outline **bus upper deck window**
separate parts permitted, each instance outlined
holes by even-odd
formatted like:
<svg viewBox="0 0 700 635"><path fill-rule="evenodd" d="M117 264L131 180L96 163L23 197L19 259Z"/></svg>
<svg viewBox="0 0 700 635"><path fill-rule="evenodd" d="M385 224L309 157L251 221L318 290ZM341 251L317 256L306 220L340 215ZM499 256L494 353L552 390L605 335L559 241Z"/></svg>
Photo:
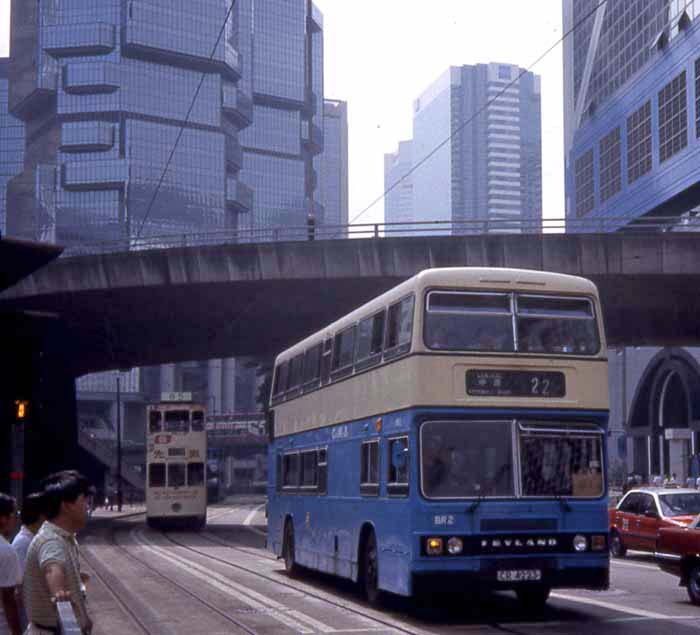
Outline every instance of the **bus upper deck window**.
<svg viewBox="0 0 700 635"><path fill-rule="evenodd" d="M512 319L511 296L505 293L482 293L451 291L431 291L428 296L425 323L425 344L431 349L497 352L511 352L515 350Z"/></svg>
<svg viewBox="0 0 700 635"><path fill-rule="evenodd" d="M170 410L165 413L165 431L175 433L184 433L189 431L189 410Z"/></svg>
<svg viewBox="0 0 700 635"><path fill-rule="evenodd" d="M592 302L586 298L572 298L517 295L517 317L518 349L523 352L551 354L594 355L600 349L597 325Z"/></svg>
<svg viewBox="0 0 700 635"><path fill-rule="evenodd" d="M413 321L414 297L410 296L389 307L386 330L385 343L385 350L394 355L410 350Z"/></svg>
<svg viewBox="0 0 700 635"><path fill-rule="evenodd" d="M204 412L199 410L192 412L191 431L204 431Z"/></svg>
<svg viewBox="0 0 700 635"><path fill-rule="evenodd" d="M162 416L160 411L154 410L149 413L149 433L157 433L162 431Z"/></svg>

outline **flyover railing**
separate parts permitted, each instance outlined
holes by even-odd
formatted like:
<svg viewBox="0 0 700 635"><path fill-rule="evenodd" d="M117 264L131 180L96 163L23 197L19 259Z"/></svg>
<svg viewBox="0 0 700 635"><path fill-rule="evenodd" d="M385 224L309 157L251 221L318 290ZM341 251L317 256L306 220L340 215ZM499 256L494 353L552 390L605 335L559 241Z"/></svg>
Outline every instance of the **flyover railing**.
<svg viewBox="0 0 700 635"><path fill-rule="evenodd" d="M669 232L700 232L700 216L686 217L639 217L614 217L521 219L449 220L377 223L361 223L341 225L312 224L259 228L227 229L205 232L174 232L162 235L153 235L106 241L86 242L79 245L68 245L63 256L73 256L183 247L287 241L322 240L343 240L357 238L382 238L428 236L491 235L514 235L561 233L585 233L598 234L616 232L651 234Z"/></svg>

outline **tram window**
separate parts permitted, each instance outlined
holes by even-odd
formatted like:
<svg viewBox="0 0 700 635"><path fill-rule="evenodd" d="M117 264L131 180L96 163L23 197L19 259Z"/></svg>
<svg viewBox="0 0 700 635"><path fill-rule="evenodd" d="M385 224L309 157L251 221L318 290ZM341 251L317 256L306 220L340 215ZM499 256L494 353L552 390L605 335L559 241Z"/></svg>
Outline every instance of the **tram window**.
<svg viewBox="0 0 700 635"><path fill-rule="evenodd" d="M153 410L149 414L149 433L157 433L162 431L162 416L160 411Z"/></svg>
<svg viewBox="0 0 700 635"><path fill-rule="evenodd" d="M356 361L358 366L365 368L379 361L382 350L385 319L385 312L383 311L360 322L358 326Z"/></svg>
<svg viewBox="0 0 700 635"><path fill-rule="evenodd" d="M387 484L390 495L408 495L409 471L409 443L407 437L402 437L389 440L388 445L388 473Z"/></svg>
<svg viewBox="0 0 700 635"><path fill-rule="evenodd" d="M349 368L353 365L353 361L355 334L355 326L353 326L335 335L333 355L332 370L335 376L336 371L342 371Z"/></svg>
<svg viewBox="0 0 700 635"><path fill-rule="evenodd" d="M199 462L195 463L187 463L187 482L188 486L200 486L204 484L204 463Z"/></svg>
<svg viewBox="0 0 700 635"><path fill-rule="evenodd" d="M149 487L164 487L166 483L166 478L165 463L153 463L149 465Z"/></svg>
<svg viewBox="0 0 700 635"><path fill-rule="evenodd" d="M283 461L282 478L283 488L293 488L298 487L299 483L300 470L299 461L299 454L297 453L283 455Z"/></svg>
<svg viewBox="0 0 700 635"><path fill-rule="evenodd" d="M363 442L361 449L361 479L360 477L361 493L364 495L373 495L375 496L379 494L379 440Z"/></svg>
<svg viewBox="0 0 700 635"><path fill-rule="evenodd" d="M322 494L327 494L327 448L318 449L318 492Z"/></svg>
<svg viewBox="0 0 700 635"><path fill-rule="evenodd" d="M517 318L518 348L521 352L590 355L597 353L599 349L598 331L592 303L588 298L565 298L517 295Z"/></svg>
<svg viewBox="0 0 700 635"><path fill-rule="evenodd" d="M410 349L413 322L414 302L414 297L410 296L389 307L386 331L385 344L385 357L390 358L406 352Z"/></svg>
<svg viewBox="0 0 700 635"><path fill-rule="evenodd" d="M186 467L184 463L170 463L167 465L168 479L168 487L180 487L185 486L186 480Z"/></svg>
<svg viewBox="0 0 700 635"><path fill-rule="evenodd" d="M189 410L172 410L165 413L165 432L188 432L189 428Z"/></svg>
<svg viewBox="0 0 700 635"><path fill-rule="evenodd" d="M301 455L301 486L307 488L315 488L318 484L318 456L317 449L309 452L303 452Z"/></svg>
<svg viewBox="0 0 700 635"><path fill-rule="evenodd" d="M199 410L192 412L192 418L191 427L192 431L204 431L204 412Z"/></svg>
<svg viewBox="0 0 700 635"><path fill-rule="evenodd" d="M317 384L320 377L320 365L322 350L322 344L317 344L306 351L304 358L303 377L303 382L305 386L311 384Z"/></svg>

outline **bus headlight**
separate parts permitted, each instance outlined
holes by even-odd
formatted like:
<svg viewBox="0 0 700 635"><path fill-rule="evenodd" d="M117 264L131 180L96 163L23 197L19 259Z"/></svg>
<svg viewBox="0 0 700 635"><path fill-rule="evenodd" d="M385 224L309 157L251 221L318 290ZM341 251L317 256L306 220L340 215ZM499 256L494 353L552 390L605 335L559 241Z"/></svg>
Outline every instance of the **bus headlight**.
<svg viewBox="0 0 700 635"><path fill-rule="evenodd" d="M435 556L436 555L441 555L443 551L443 542L442 538L436 537L431 537L426 539L426 551L427 555Z"/></svg>
<svg viewBox="0 0 700 635"><path fill-rule="evenodd" d="M595 535L591 537L591 549L594 551L603 551L607 550L607 543L605 535Z"/></svg>
<svg viewBox="0 0 700 635"><path fill-rule="evenodd" d="M451 537L447 542L447 550L450 555L458 555L462 553L463 549L463 542L461 538L455 537Z"/></svg>
<svg viewBox="0 0 700 635"><path fill-rule="evenodd" d="M573 540L573 547L576 552L584 552L587 548L587 541L586 537L580 534L576 534Z"/></svg>

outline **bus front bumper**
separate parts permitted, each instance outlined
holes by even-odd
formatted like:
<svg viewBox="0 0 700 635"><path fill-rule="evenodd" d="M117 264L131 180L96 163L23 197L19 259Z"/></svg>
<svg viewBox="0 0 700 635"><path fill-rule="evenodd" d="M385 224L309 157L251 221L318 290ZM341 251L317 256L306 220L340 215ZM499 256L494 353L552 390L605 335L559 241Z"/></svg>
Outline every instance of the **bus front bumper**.
<svg viewBox="0 0 700 635"><path fill-rule="evenodd" d="M536 584L540 584L552 588L581 588L595 590L606 590L609 586L609 560L606 554L599 557L590 556L586 557L567 556L536 558L469 558L448 560L444 558L432 560L426 558L414 563L413 572L413 581L414 589L424 589L434 591L456 591L474 587L497 590L515 589Z"/></svg>

